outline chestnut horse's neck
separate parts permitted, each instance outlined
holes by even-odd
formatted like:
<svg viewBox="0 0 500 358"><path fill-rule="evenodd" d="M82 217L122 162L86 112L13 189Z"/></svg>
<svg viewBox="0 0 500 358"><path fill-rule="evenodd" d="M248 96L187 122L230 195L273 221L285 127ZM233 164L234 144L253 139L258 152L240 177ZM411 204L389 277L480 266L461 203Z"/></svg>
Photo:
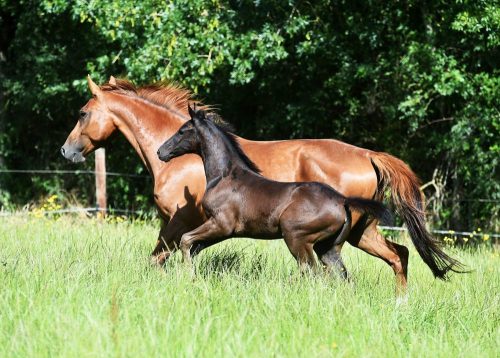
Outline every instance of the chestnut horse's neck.
<svg viewBox="0 0 500 358"><path fill-rule="evenodd" d="M117 127L124 135L136 151L154 179L157 178L158 172L166 164L159 160L157 154L157 150L164 141L172 136L188 118L184 110L180 110L176 108L167 109L167 108L150 102L141 98L118 93L109 92L107 104L109 109L114 115L114 120Z"/></svg>

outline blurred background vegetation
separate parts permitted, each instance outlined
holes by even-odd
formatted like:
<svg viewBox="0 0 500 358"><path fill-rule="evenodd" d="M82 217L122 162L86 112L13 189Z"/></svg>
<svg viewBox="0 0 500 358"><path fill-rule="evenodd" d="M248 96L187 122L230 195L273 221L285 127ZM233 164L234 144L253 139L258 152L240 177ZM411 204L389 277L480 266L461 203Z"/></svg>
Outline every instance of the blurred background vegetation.
<svg viewBox="0 0 500 358"><path fill-rule="evenodd" d="M89 98L84 77L89 73L98 84L113 75L142 84L163 80L175 81L194 91L209 104L217 104L223 117L235 124L239 134L250 139L333 138L378 151L386 151L406 161L423 180L433 225L469 230L479 227L499 230L500 180L498 170L500 146L500 9L497 0L425 1L249 1L183 0L168 1L0 0L0 169L92 169L92 160L77 168L59 156L59 149L75 123L79 109ZM25 175L0 173L0 206L13 209L41 197L54 194L75 198L84 205L92 205L94 200L94 178L86 175ZM151 208L151 181L144 178L109 177L108 202L112 207ZM130 146L120 137L111 144L107 153L109 171L147 174Z"/></svg>

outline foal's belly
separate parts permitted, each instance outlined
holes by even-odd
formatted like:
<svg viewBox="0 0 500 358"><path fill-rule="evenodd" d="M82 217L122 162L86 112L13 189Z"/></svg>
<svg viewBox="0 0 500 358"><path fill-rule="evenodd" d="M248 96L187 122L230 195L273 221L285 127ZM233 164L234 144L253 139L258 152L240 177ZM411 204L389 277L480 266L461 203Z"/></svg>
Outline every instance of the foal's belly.
<svg viewBox="0 0 500 358"><path fill-rule="evenodd" d="M266 225L266 223L260 222L245 221L244 223L237 222L233 236L238 237L244 237L269 240L282 238L282 233L278 225Z"/></svg>

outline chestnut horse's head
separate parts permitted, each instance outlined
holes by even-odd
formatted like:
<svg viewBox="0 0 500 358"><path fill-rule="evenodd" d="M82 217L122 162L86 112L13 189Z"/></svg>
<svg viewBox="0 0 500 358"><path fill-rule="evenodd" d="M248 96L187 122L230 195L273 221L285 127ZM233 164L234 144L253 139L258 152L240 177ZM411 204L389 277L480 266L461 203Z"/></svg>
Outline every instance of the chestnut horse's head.
<svg viewBox="0 0 500 358"><path fill-rule="evenodd" d="M93 96L80 110L80 115L77 123L67 138L64 144L61 148L61 154L67 159L76 163L84 161L86 156L104 145L107 139L115 132L117 128L113 120L113 115L104 102L103 92L99 86L93 82L89 75L87 79L90 90ZM116 81L112 76L109 82L113 85Z"/></svg>

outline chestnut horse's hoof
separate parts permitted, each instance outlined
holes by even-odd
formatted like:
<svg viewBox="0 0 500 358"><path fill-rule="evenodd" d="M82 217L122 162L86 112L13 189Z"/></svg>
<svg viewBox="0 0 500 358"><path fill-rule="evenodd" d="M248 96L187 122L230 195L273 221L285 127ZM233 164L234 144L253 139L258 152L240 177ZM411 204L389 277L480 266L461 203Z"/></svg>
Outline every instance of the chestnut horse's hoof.
<svg viewBox="0 0 500 358"><path fill-rule="evenodd" d="M169 256L165 254L167 253L159 253L161 254L151 256L150 261L151 266L157 267L159 268L163 267L168 257Z"/></svg>
<svg viewBox="0 0 500 358"><path fill-rule="evenodd" d="M396 307L400 307L405 306L408 304L408 293L404 293L399 295L396 297Z"/></svg>

